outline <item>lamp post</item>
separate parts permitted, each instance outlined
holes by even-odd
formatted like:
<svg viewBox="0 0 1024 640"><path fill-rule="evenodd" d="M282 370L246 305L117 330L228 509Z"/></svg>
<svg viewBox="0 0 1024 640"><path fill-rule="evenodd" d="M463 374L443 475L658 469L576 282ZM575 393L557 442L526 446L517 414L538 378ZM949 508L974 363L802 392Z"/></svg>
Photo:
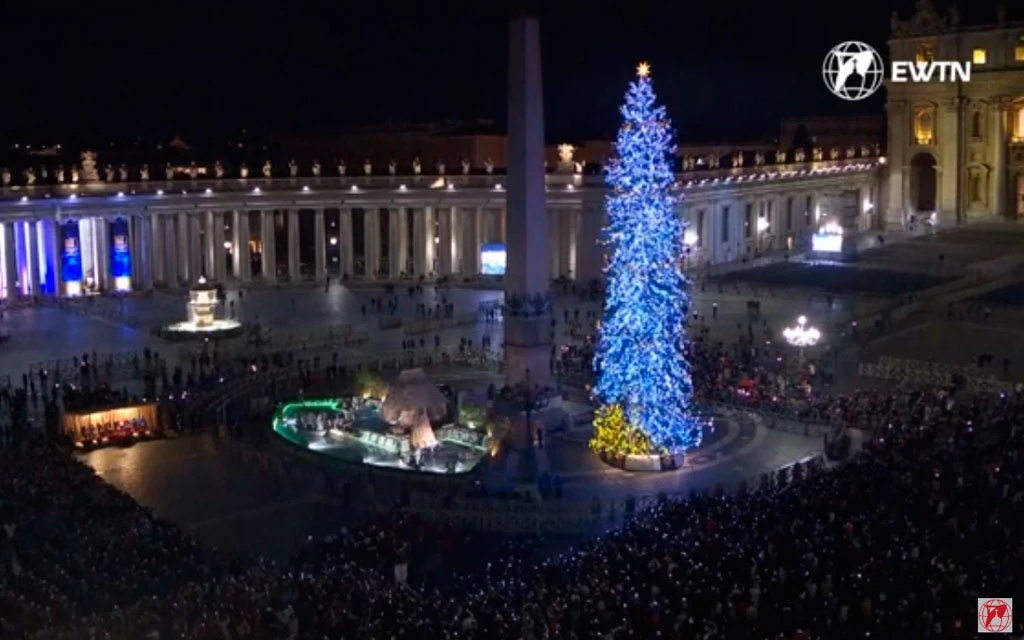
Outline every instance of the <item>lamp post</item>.
<svg viewBox="0 0 1024 640"><path fill-rule="evenodd" d="M787 343L799 349L799 355L800 363L803 364L804 360L804 350L808 347L813 347L818 344L822 336L821 332L812 326L808 326L806 316L801 315L797 318L797 322L796 326L788 327L783 330L783 336Z"/></svg>

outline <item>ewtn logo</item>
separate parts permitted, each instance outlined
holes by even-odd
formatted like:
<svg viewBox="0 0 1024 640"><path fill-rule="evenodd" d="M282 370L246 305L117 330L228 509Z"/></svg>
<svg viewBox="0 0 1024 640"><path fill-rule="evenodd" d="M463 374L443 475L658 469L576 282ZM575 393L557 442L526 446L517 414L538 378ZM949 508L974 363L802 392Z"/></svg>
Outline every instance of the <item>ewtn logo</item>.
<svg viewBox="0 0 1024 640"><path fill-rule="evenodd" d="M825 57L822 67L823 78L827 88L839 98L850 101L864 100L878 91L885 77L883 60L877 50L865 43L857 41L846 41L831 49ZM969 82L971 75L971 62L935 61L922 62L904 61L892 61L890 71L890 80L895 83L962 82Z"/></svg>

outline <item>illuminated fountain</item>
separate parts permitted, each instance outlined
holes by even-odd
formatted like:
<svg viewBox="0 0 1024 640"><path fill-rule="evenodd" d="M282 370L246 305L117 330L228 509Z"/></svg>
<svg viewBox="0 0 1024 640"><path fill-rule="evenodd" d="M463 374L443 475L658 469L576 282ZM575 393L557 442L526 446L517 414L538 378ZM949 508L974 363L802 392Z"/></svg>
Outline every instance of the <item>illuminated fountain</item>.
<svg viewBox="0 0 1024 640"><path fill-rule="evenodd" d="M220 303L217 287L208 283L205 277L201 276L189 292L188 311L188 320L168 325L159 330L159 335L165 339L174 340L223 339L239 336L243 331L243 325L236 320L217 318L217 310Z"/></svg>

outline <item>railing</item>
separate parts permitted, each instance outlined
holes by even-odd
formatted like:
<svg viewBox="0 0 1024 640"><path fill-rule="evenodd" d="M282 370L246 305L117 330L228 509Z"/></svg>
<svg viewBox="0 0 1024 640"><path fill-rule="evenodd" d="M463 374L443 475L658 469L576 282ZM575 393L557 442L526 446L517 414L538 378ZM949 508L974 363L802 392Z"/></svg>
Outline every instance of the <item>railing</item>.
<svg viewBox="0 0 1024 640"><path fill-rule="evenodd" d="M159 197L177 195L212 196L225 193L295 192L312 195L319 190L346 190L356 193L362 190L394 190L398 193L420 189L441 193L449 189L489 189L502 192L508 179L503 174L456 174L440 176L436 175L403 176L355 175L343 177L246 178L153 180L132 182L102 181L54 184L10 185L0 188L0 198L17 201L23 198L27 200L102 196L126 198L141 196ZM695 188L725 184L745 184L777 179L786 179L872 170L878 163L875 158L854 158L838 160L688 171L676 175L682 188ZM603 175L548 173L545 179L549 186L571 188L604 188L606 183Z"/></svg>

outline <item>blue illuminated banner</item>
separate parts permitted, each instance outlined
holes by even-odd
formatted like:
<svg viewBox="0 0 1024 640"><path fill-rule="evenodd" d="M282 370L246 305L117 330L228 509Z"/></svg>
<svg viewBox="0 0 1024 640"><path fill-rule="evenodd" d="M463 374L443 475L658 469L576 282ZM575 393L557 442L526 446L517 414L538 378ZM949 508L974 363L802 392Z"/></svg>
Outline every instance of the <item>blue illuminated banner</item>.
<svg viewBox="0 0 1024 640"><path fill-rule="evenodd" d="M129 221L125 218L118 218L110 223L111 252L110 259L110 274L113 280L115 290L124 291L131 289L132 265L129 234Z"/></svg>
<svg viewBox="0 0 1024 640"><path fill-rule="evenodd" d="M504 275L506 271L506 248L504 244L500 243L488 243L481 246L481 270L484 275Z"/></svg>
<svg viewBox="0 0 1024 640"><path fill-rule="evenodd" d="M80 283L83 277L83 268L79 224L77 220L66 220L60 226L60 235L62 242L62 251L61 266L62 280L66 283Z"/></svg>

